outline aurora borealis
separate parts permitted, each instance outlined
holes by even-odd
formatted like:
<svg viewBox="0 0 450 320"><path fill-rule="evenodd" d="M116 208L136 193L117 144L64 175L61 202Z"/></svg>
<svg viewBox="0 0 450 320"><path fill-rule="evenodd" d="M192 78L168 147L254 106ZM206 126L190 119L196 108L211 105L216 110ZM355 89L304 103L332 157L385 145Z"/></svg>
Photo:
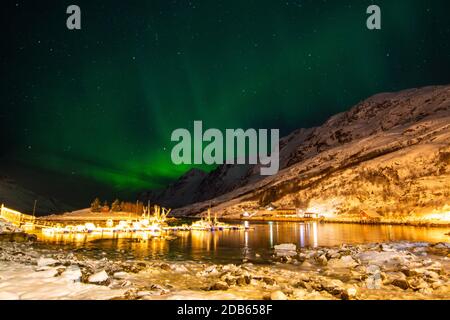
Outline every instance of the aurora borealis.
<svg viewBox="0 0 450 320"><path fill-rule="evenodd" d="M3 48L0 124L3 161L13 162L31 170L46 172L71 179L64 187L72 191L80 181L92 181L113 191L135 192L160 187L184 173L189 168L172 165L170 134L176 128L190 128L195 120L201 120L210 128L280 128L282 136L293 129L318 125L331 115L343 111L372 94L420 86L450 83L450 5L448 1L401 0L391 1L255 1L17 1L2 2ZM365 26L367 5L377 3L382 8L382 31L369 31ZM78 4L82 11L82 30L70 32L65 26L67 5Z"/></svg>

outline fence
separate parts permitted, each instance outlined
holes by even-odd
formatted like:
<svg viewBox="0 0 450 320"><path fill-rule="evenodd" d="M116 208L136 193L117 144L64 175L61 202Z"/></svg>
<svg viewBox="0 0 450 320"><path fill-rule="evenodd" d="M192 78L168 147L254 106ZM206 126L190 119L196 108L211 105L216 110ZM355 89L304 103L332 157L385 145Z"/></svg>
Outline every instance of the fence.
<svg viewBox="0 0 450 320"><path fill-rule="evenodd" d="M19 227L25 224L30 223L34 225L36 218L33 216L24 214L20 212L10 209L6 207L2 204L1 207L1 211L0 216L7 221L18 227Z"/></svg>

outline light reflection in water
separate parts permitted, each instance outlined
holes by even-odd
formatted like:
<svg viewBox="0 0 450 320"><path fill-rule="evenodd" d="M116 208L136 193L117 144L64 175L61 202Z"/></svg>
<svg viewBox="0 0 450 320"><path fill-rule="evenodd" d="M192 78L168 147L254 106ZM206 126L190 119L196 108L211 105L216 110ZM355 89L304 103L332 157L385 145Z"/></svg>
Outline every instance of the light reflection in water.
<svg viewBox="0 0 450 320"><path fill-rule="evenodd" d="M268 225L269 223L269 228L270 240L270 244L269 242L270 247L273 247L274 246L273 241L273 222L269 222Z"/></svg>
<svg viewBox="0 0 450 320"><path fill-rule="evenodd" d="M304 231L304 226L305 228L304 224L301 224L299 225L300 229L300 246L303 247L305 246Z"/></svg>
<svg viewBox="0 0 450 320"><path fill-rule="evenodd" d="M448 242L450 237L445 235L450 230L445 228L421 228L405 226L364 225L348 224L293 223L285 222L263 222L259 223L250 223L251 229L247 231L236 231L228 230L212 232L202 231L181 231L174 234L177 238L171 241L158 238L141 236L137 234L125 235L107 235L77 234L55 235L51 237L39 236L40 240L48 244L67 245L78 248L116 252L126 256L131 255L145 259L162 258L186 260L195 260L233 263L240 262L244 259L255 259L255 253L262 255L262 259L268 258L274 245L284 243L294 243L300 247L335 246L345 243L351 244L358 243L393 241L408 240L406 241Z"/></svg>
<svg viewBox="0 0 450 320"><path fill-rule="evenodd" d="M318 235L317 222L313 222L313 247L317 247L318 245Z"/></svg>

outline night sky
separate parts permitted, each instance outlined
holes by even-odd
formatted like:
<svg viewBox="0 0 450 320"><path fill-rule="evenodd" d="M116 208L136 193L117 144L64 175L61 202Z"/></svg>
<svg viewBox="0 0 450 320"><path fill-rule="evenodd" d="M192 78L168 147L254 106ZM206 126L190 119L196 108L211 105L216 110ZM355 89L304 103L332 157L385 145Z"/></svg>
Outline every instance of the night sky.
<svg viewBox="0 0 450 320"><path fill-rule="evenodd" d="M170 158L171 147L170 134L176 128L191 128L194 120L203 120L205 127L228 128L280 128L282 136L297 128L318 125L335 113L344 111L359 101L375 93L429 85L450 83L450 2L446 0L326 1L229 0L225 1L78 1L1 1L2 42L0 127L1 145L0 175L12 176L33 188L63 197L70 190L73 202L87 199L96 193L108 196L161 187L185 172L189 168L172 165ZM382 8L382 31L369 31L366 27L366 8L374 2ZM66 7L71 4L80 5L82 12L82 31L69 31L66 27Z"/></svg>

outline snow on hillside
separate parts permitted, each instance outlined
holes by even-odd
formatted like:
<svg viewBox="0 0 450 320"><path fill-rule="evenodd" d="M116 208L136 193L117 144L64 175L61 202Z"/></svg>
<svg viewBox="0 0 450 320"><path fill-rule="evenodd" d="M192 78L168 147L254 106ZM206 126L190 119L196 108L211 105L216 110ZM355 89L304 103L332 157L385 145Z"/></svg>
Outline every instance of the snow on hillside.
<svg viewBox="0 0 450 320"><path fill-rule="evenodd" d="M360 103L347 112L336 115L319 127L305 130L298 130L282 140L280 155L284 168L276 175L262 179L248 179L258 171L256 167L239 186L210 200L186 206L175 211L175 214L188 215L201 213L211 203L219 214L236 215L246 210L255 210L268 203L283 207L295 207L298 203L309 204L306 209L325 208L331 213L338 214L357 212L362 209L372 209L387 217L398 219L409 216L442 212L449 205L450 189L450 86L439 86L376 95Z"/></svg>

